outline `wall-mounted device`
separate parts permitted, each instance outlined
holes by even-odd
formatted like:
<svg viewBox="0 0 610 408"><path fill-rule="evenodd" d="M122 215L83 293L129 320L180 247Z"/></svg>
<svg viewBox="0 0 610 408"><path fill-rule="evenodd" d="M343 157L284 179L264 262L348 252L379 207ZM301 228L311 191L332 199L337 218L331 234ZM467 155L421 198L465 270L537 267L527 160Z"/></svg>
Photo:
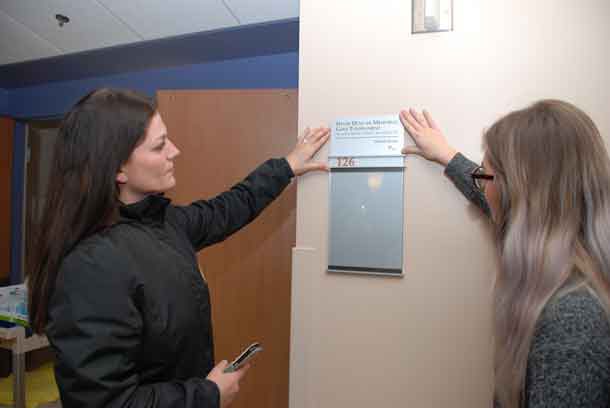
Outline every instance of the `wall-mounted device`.
<svg viewBox="0 0 610 408"><path fill-rule="evenodd" d="M404 131L398 115L373 117L340 119L333 124L329 160L330 171L329 201L328 272L334 272L402 276L403 268L404 158L400 152L404 142Z"/></svg>
<svg viewBox="0 0 610 408"><path fill-rule="evenodd" d="M453 0L412 0L412 33L421 33L445 31L453 31Z"/></svg>

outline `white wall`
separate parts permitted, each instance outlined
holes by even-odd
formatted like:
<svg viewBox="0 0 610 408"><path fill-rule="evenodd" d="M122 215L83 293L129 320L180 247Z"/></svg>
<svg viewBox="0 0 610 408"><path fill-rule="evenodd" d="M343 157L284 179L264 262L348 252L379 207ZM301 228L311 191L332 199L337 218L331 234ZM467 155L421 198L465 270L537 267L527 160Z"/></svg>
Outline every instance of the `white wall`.
<svg viewBox="0 0 610 408"><path fill-rule="evenodd" d="M406 160L406 206L405 275L403 280L326 274L328 184L324 174L301 178L298 189L297 244L293 254L293 327L291 367L291 408L428 407L489 407L492 391L490 284L495 262L486 223L442 174L441 167L412 156ZM301 0L300 95L300 127L332 122L337 117L394 113L409 106L429 109L445 131L450 142L474 160L481 160L481 131L501 115L542 98L560 98L574 103L590 114L607 139L610 133L610 55L608 51L610 7L609 0L454 0L454 32L411 35L411 0Z"/></svg>

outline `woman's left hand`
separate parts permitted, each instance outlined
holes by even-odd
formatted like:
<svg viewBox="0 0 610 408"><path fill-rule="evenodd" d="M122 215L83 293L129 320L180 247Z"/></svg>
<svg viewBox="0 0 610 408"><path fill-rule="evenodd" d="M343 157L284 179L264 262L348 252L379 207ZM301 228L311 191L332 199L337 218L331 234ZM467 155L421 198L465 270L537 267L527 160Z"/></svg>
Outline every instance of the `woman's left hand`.
<svg viewBox="0 0 610 408"><path fill-rule="evenodd" d="M317 162L311 160L312 158L328 140L330 136L330 129L326 127L320 127L312 130L306 128L302 136L298 138L298 142L293 150L286 158L295 176L299 176L308 172L317 170L328 171L328 167L326 163Z"/></svg>

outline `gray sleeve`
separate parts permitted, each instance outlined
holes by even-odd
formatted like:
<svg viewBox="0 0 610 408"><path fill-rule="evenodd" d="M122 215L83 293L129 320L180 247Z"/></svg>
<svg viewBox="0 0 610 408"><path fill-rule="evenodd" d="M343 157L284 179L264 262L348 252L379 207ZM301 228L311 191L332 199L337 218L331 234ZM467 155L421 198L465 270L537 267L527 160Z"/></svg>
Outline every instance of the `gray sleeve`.
<svg viewBox="0 0 610 408"><path fill-rule="evenodd" d="M472 180L471 174L478 165L465 157L461 153L457 153L448 164L445 170L445 174L455 185L458 189L467 199L478 207L488 216L490 216L490 210L483 194L477 189Z"/></svg>
<svg viewBox="0 0 610 408"><path fill-rule="evenodd" d="M610 325L603 309L594 296L586 291L578 291L566 295L546 308L538 324L529 355L526 382L526 407L531 408L582 408L609 407L610 371Z"/></svg>

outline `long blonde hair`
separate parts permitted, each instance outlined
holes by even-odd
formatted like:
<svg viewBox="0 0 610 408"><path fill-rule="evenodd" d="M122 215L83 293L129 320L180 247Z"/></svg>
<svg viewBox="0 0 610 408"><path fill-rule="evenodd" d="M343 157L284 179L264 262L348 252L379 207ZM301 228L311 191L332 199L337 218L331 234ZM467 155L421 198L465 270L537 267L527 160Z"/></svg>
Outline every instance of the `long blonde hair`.
<svg viewBox="0 0 610 408"><path fill-rule="evenodd" d="M583 111L568 103L555 100L543 100L525 109L510 113L498 121L485 133L486 159L495 172L495 182L501 201L494 217L496 226L500 260L500 266L495 285L495 367L496 397L503 408L515 408L523 406L528 355L537 322L543 309L552 297L571 288L587 286L597 297L607 311L610 302L610 163L603 139L594 123Z"/></svg>

